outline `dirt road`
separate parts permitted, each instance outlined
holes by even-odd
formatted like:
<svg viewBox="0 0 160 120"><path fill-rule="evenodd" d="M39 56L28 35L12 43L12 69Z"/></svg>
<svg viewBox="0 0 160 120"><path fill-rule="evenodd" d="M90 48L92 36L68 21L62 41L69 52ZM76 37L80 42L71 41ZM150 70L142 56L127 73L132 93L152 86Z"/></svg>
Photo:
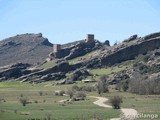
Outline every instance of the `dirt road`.
<svg viewBox="0 0 160 120"><path fill-rule="evenodd" d="M138 113L135 109L125 108L121 108L122 114L121 112L120 118L113 118L110 120L134 120L136 116ZM104 103L109 100L107 99L109 98L100 97L92 96L88 96L90 97L98 99L99 100L97 100L94 102L93 103L99 106L108 108L112 108L113 107Z"/></svg>

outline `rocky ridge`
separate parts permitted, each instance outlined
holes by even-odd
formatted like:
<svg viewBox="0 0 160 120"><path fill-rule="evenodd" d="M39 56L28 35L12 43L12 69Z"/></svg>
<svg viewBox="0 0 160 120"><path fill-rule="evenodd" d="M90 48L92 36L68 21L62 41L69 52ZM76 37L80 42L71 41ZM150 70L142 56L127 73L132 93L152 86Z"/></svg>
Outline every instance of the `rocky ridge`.
<svg viewBox="0 0 160 120"><path fill-rule="evenodd" d="M1 41L0 42L0 57L0 66L4 66L9 64L20 63L36 64L40 63L45 60L47 56L52 50L52 45L48 40L47 38L42 37L42 34L40 33L38 34L27 34L17 35L13 37L8 38Z"/></svg>
<svg viewBox="0 0 160 120"><path fill-rule="evenodd" d="M63 57L59 59L63 59L59 62L53 67L46 69L40 69L27 71L29 72L25 74L21 74L21 68L20 71L20 75L16 76L13 77L16 79L22 81L36 82L37 83L46 81L51 80L56 80L60 79L65 78L68 73L70 72L77 71L77 69L83 70L96 68L100 68L108 66L111 66L115 64L120 63L124 61L135 59L138 55L142 54L142 55L147 53L148 51L152 51L160 48L160 33L155 33L148 35L141 38L136 35L134 35L130 37L121 43L110 47L108 45L106 46L99 43L98 47L96 48L97 54L96 54L91 58L74 64L70 64L66 61L64 61L64 57ZM96 40L93 43L77 44L75 46L67 48L65 49L70 49L70 51L71 51L78 47L79 49L85 47L83 48L88 48L88 44L92 46L91 48L93 48L92 51L95 47ZM10 71L6 72L6 70L2 69L0 69L0 73L1 77L6 78L3 80L7 80L12 78L13 76L6 77L6 75L1 73L6 73L10 74ZM124 76L123 74L119 76L114 76L121 78L125 77L126 78L130 77L130 75L128 75ZM73 54L72 52L68 52L75 56L75 58L81 55L77 53ZM156 52L155 55L159 57L159 52ZM6 69L12 69L12 67L9 68ZM79 47L81 45L84 47Z"/></svg>

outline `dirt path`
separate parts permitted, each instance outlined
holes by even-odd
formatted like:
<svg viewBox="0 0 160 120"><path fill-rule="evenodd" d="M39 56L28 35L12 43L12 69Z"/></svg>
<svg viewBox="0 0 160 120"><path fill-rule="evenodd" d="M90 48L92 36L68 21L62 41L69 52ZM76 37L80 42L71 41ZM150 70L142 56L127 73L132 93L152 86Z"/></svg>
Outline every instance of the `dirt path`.
<svg viewBox="0 0 160 120"><path fill-rule="evenodd" d="M108 108L112 108L113 107L104 103L107 101L108 101L108 99L103 97L89 96L90 97L98 99L99 100L97 100L94 102L93 103L99 106Z"/></svg>
<svg viewBox="0 0 160 120"><path fill-rule="evenodd" d="M122 118L113 118L110 120L133 120L136 118L134 118L138 113L135 109L123 108L121 108L122 114L119 116ZM88 96L90 97L98 99L99 100L97 100L94 102L93 103L99 106L108 108L112 108L113 107L104 103L109 100L107 99L109 98L100 97L92 96Z"/></svg>

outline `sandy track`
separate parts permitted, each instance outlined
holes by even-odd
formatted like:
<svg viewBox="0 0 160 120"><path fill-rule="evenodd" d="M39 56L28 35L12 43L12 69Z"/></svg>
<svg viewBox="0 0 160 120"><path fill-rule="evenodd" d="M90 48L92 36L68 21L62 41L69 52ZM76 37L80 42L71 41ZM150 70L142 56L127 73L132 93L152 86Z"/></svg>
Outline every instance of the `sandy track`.
<svg viewBox="0 0 160 120"><path fill-rule="evenodd" d="M122 108L121 110L124 115L125 116L121 116L127 119L128 120L134 120L136 116L138 113L135 109Z"/></svg>
<svg viewBox="0 0 160 120"><path fill-rule="evenodd" d="M119 116L122 118L113 118L110 120L134 120L136 115L139 113L134 109L125 108L121 108L122 114ZM99 106L108 108L112 108L113 107L104 103L109 100L107 99L109 98L100 97L92 96L88 96L90 97L98 99L99 100L97 100L94 102L93 103Z"/></svg>
<svg viewBox="0 0 160 120"><path fill-rule="evenodd" d="M99 106L108 108L112 108L113 107L104 103L107 101L108 101L108 99L103 97L89 96L90 97L98 99L99 100L97 100L94 102L93 103Z"/></svg>

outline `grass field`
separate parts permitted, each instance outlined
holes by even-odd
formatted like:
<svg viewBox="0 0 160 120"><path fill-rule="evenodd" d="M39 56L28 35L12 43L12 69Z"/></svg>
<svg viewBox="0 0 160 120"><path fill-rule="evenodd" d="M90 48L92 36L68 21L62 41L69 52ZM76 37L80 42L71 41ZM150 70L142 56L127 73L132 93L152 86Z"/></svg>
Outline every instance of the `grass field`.
<svg viewBox="0 0 160 120"><path fill-rule="evenodd" d="M103 120L108 120L111 118L115 118L119 117L120 111L118 110L111 109L107 108L103 108L93 104L94 99L87 97L86 100L82 101L73 102L72 104L62 104L57 101L70 98L67 96L55 96L54 91L57 90L65 90L69 89L73 85L64 85L56 86L44 87L45 84L49 84L50 82L40 84L36 85L32 85L27 83L14 82L10 81L11 82L1 82L0 85L0 99L5 99L0 101L0 120L22 120L37 119L44 120L50 117L51 117L51 120L93 120L93 118L100 118ZM110 92L108 93L102 94L102 96L107 96L105 97L109 98L116 95L122 96L123 100L122 107L127 108L133 108L142 113L149 114L147 113L154 114L158 114L160 117L160 95L139 95L133 94L126 92L119 92L113 89L114 86L110 86ZM19 101L20 98L27 98L31 103L27 104L26 106L22 106L22 105ZM90 95L98 96L99 95L95 92L88 92L85 94ZM78 86L87 85L89 84L84 84L82 83ZM41 92L44 94L40 95L40 93ZM142 119L145 120L150 120L148 119Z"/></svg>
<svg viewBox="0 0 160 120"><path fill-rule="evenodd" d="M96 55L98 53L96 51L92 51L92 52L86 54L82 56L74 58L75 59L68 60L69 64L74 64L82 60L83 62L83 60L87 60Z"/></svg>
<svg viewBox="0 0 160 120"><path fill-rule="evenodd" d="M150 114L157 114L159 116L158 120L160 119L160 95L141 95L133 94L126 92L118 92L114 90L109 90L111 91L103 96L107 96L105 97L109 98L113 96L121 96L123 99L122 107L125 108L132 108L137 110L139 112L137 113ZM151 119L140 118L142 119L137 119L140 120L149 120ZM107 104L109 104L108 102Z"/></svg>
<svg viewBox="0 0 160 120"><path fill-rule="evenodd" d="M56 65L55 60L54 60L47 62L40 66L39 69L43 69L44 68L45 69L53 67Z"/></svg>
<svg viewBox="0 0 160 120"><path fill-rule="evenodd" d="M121 71L129 69L131 67L129 65L125 65L125 66L120 65L120 66L111 67L98 69L93 69L89 72L92 74L97 75L107 75L112 76L112 75Z"/></svg>
<svg viewBox="0 0 160 120"><path fill-rule="evenodd" d="M94 99L88 98L87 99L83 101L73 102L73 104L64 104L64 105L58 102L58 101L69 98L67 97L69 96L55 96L54 91L57 90L64 89L64 90L68 89L72 86L70 85L59 86L51 87L44 87L43 84L36 85L32 85L24 83L15 82L2 82L0 86L0 99L4 99L5 101L2 100L0 104L0 120L21 120L34 119L38 119L42 120L50 116L52 120L74 120L81 119L90 120L97 117L104 118L102 119L108 120L111 118L119 116L120 112L119 110L109 109L104 108L97 106L93 104ZM27 104L26 106L22 106L22 105L19 101L20 98L27 98L31 103ZM44 95L40 95L40 90L43 94Z"/></svg>

